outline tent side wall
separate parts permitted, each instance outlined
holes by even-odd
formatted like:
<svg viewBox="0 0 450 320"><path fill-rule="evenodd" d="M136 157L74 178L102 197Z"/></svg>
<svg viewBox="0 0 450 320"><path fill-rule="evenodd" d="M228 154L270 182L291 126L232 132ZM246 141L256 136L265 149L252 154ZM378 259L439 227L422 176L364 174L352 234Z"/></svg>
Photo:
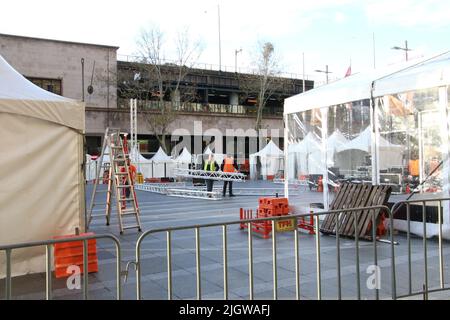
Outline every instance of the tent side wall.
<svg viewBox="0 0 450 320"><path fill-rule="evenodd" d="M83 142L83 134L77 130L55 123L21 115L6 113L0 113L0 137L0 148L3 152L0 158L0 175L2 179L0 186L0 201L2 205L0 213L0 244L9 244L50 239L55 235L74 234L77 227L84 231L84 180L82 166L84 161ZM14 250L12 254L12 275L18 275L45 271L45 247L40 247ZM0 265L5 265L5 256L0 254ZM4 277L4 271L3 267L0 271L0 277Z"/></svg>

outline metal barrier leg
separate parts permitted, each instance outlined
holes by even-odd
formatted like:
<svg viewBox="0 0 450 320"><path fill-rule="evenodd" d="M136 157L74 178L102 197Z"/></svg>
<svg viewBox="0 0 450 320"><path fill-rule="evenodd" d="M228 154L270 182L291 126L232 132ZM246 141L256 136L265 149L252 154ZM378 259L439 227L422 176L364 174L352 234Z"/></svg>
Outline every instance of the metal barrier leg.
<svg viewBox="0 0 450 320"><path fill-rule="evenodd" d="M248 234L248 250L249 270L249 300L253 300L253 254L252 235L252 227L251 222L247 222Z"/></svg>
<svg viewBox="0 0 450 320"><path fill-rule="evenodd" d="M357 299L360 300L361 298L361 294L360 275L360 265L359 246L359 226L358 224L356 212L353 213L354 216L355 234L355 240L356 260L356 271L357 291Z"/></svg>
<svg viewBox="0 0 450 320"><path fill-rule="evenodd" d="M337 268L337 272L338 292L338 300L340 300L342 299L341 290L341 270L340 251L340 241L339 228L340 230L339 221L339 216L340 215L336 214L336 246L337 250L336 254Z"/></svg>
<svg viewBox="0 0 450 320"><path fill-rule="evenodd" d="M412 259L411 252L411 240L410 221L410 203L407 203L407 232L408 252L408 294L411 295L412 293L412 264L411 257Z"/></svg>
<svg viewBox="0 0 450 320"><path fill-rule="evenodd" d="M375 299L379 301L379 291L378 284L380 280L379 277L380 276L377 271L378 271L378 265L377 248L376 229L376 217L375 210L372 210L372 232L373 248L374 260L374 264L377 268L375 273L376 277L375 279L376 283L375 294Z"/></svg>
<svg viewBox="0 0 450 320"><path fill-rule="evenodd" d="M51 269L52 265L51 261L52 257L52 245L46 245L46 300L51 300L52 298L52 271Z"/></svg>
<svg viewBox="0 0 450 320"><path fill-rule="evenodd" d="M167 278L168 284L167 282L168 287L168 291L167 292L168 296L168 300L172 300L172 263L171 244L171 231L167 231L166 236L166 240L167 260Z"/></svg>
<svg viewBox="0 0 450 320"><path fill-rule="evenodd" d="M201 264L200 257L200 230L197 226L195 229L196 254L196 274L197 294L197 300L201 300L201 267L200 262Z"/></svg>
<svg viewBox="0 0 450 320"><path fill-rule="evenodd" d="M425 200L422 205L422 209L423 229L423 244L424 264L424 287L425 295L427 298L428 284L428 275L427 248L427 243L426 216L426 205Z"/></svg>
<svg viewBox="0 0 450 320"><path fill-rule="evenodd" d="M321 271L320 250L320 241L319 220L319 216L315 216L316 233L315 237L316 243L316 266L317 286L317 296L318 300L321 300L322 295L321 290Z"/></svg>
<svg viewBox="0 0 450 320"><path fill-rule="evenodd" d="M6 295L6 300L11 300L12 296L11 277L11 249L6 249L5 253L6 255L6 277L5 281L6 289L5 287Z"/></svg>
<svg viewBox="0 0 450 320"><path fill-rule="evenodd" d="M117 286L116 290L117 300L121 300L122 298L122 291L121 272L121 250L120 243L118 239L114 238L114 242L116 247L116 255L117 259L116 266L116 280Z"/></svg>
<svg viewBox="0 0 450 320"><path fill-rule="evenodd" d="M140 249L143 237L145 236L143 234L139 239L136 246L136 267L135 265L136 271L136 296L137 300L141 300L142 296L141 291L141 266L140 253Z"/></svg>
<svg viewBox="0 0 450 320"><path fill-rule="evenodd" d="M299 252L298 239L299 241L298 232L298 220L299 219L295 218L294 223L295 223L294 236L294 248L295 254L294 252L295 260L295 266L296 286L296 299L300 301L300 278L299 257Z"/></svg>
<svg viewBox="0 0 450 320"><path fill-rule="evenodd" d="M84 299L87 300L88 298L88 251L87 240L83 240L83 291Z"/></svg>
<svg viewBox="0 0 450 320"><path fill-rule="evenodd" d="M223 224L222 228L223 236L223 270L224 290L224 300L228 300L228 261L227 242L227 226Z"/></svg>
<svg viewBox="0 0 450 320"><path fill-rule="evenodd" d="M439 235L439 268L440 282L440 286L443 290L444 288L444 266L443 255L442 236L442 224L441 209L442 201L439 201L438 206L438 215Z"/></svg>
<svg viewBox="0 0 450 320"><path fill-rule="evenodd" d="M272 249L273 269L273 299L277 301L277 255L276 236L276 224L275 220L272 220Z"/></svg>
<svg viewBox="0 0 450 320"><path fill-rule="evenodd" d="M390 227L390 238L391 244L390 242L391 248L391 278L392 284L391 282L392 292L392 300L396 300L397 296L396 289L396 276L395 255L395 251L394 232L394 228L393 215L391 209L387 212L389 213Z"/></svg>

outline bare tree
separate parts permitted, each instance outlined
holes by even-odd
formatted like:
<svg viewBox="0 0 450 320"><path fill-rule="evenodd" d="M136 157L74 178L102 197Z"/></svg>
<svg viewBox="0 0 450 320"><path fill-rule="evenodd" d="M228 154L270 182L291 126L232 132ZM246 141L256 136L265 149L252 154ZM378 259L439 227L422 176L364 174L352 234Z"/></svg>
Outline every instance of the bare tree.
<svg viewBox="0 0 450 320"><path fill-rule="evenodd" d="M259 136L263 115L263 111L266 106L269 99L274 96L275 91L280 90L287 85L288 79L280 78L279 76L280 72L279 70L278 59L275 54L273 43L268 42L259 45L259 46L255 63L257 68L253 74L238 74L240 86L243 91L241 98L245 99L250 96L254 96L256 99L256 114L255 129Z"/></svg>
<svg viewBox="0 0 450 320"><path fill-rule="evenodd" d="M201 47L200 42L193 42L190 37L188 29L179 32L175 40L175 51L176 59L170 62L164 56L167 50L167 45L165 41L164 34L159 28L152 28L148 30L142 30L137 43L139 55L134 67L135 69L135 83L131 92L138 90L141 108L155 111L151 113L145 113L145 118L150 128L155 134L162 148L167 152L169 151L166 142L166 137L168 133L168 127L177 118L177 111L181 108L182 104L189 101L195 93L192 87L186 87L180 88L189 71L194 65L198 59L201 53Z"/></svg>

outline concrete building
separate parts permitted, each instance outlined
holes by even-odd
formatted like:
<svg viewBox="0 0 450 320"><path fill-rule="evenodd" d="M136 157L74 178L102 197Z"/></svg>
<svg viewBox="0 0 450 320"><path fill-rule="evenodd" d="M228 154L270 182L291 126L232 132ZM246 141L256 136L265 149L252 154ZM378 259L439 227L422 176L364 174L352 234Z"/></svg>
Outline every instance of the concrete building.
<svg viewBox="0 0 450 320"><path fill-rule="evenodd" d="M151 106L158 102L151 95L156 92L150 85L143 99L141 94L126 94L127 85L141 79L141 75L137 78L137 64L129 61L117 61L117 46L112 46L34 38L12 35L0 34L0 54L18 71L36 84L47 90L70 98L86 101L86 140L89 153L94 154L99 152L102 137L106 127L118 127L126 130L130 129L129 98L139 98L138 133L142 154L150 154L156 151L159 144L154 135L162 133L154 131L147 120L159 111ZM221 130L224 136L228 134L245 137L250 129L255 128L256 110L256 96L242 85L243 75L248 78L252 76L232 72L198 69L189 69L180 86L180 92L188 88L194 92L190 100L182 100L177 108L177 116L168 126L168 146L173 147L178 141L171 141L171 134L175 129L182 136L202 137L204 147L214 131ZM261 127L268 130L267 135L272 136L276 130L283 137L283 123L282 118L284 98L300 93L303 89L303 81L299 79L283 78L283 85L273 92L266 105ZM306 81L306 90L313 88L313 81ZM164 85L169 85L173 80L168 79ZM137 81L146 83L145 74L142 74L143 81ZM247 146L245 156L249 157ZM167 65L167 70L175 66ZM227 145L224 137L223 146ZM282 137L280 143L282 147Z"/></svg>

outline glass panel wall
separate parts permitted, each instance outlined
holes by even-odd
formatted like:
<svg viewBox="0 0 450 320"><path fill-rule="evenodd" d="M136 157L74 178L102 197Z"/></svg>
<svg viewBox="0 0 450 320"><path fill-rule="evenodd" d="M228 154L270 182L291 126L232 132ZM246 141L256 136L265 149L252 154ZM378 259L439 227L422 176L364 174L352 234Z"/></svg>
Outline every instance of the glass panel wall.
<svg viewBox="0 0 450 320"><path fill-rule="evenodd" d="M443 155L447 153L443 146L443 133L446 125L439 104L439 88L428 89L390 95L377 99L377 106L376 110L379 135L377 145L379 184L391 184L395 193L409 193L416 188L422 193L442 191L442 165Z"/></svg>
<svg viewBox="0 0 450 320"><path fill-rule="evenodd" d="M313 203L323 203L323 192L318 192L323 186L322 180L324 169L322 140L323 134L323 114L326 110L320 110L319 108L288 115L288 122L289 133L288 144L288 171L290 193L290 204L295 206L297 209L308 207ZM296 196L293 194L298 194L301 190L301 196Z"/></svg>
<svg viewBox="0 0 450 320"><path fill-rule="evenodd" d="M327 119L327 137L326 148L327 168L329 183L328 201L330 204L339 185L345 182L362 183L371 183L372 181L371 132L370 109L370 101L366 99L358 101L333 106L328 108Z"/></svg>

